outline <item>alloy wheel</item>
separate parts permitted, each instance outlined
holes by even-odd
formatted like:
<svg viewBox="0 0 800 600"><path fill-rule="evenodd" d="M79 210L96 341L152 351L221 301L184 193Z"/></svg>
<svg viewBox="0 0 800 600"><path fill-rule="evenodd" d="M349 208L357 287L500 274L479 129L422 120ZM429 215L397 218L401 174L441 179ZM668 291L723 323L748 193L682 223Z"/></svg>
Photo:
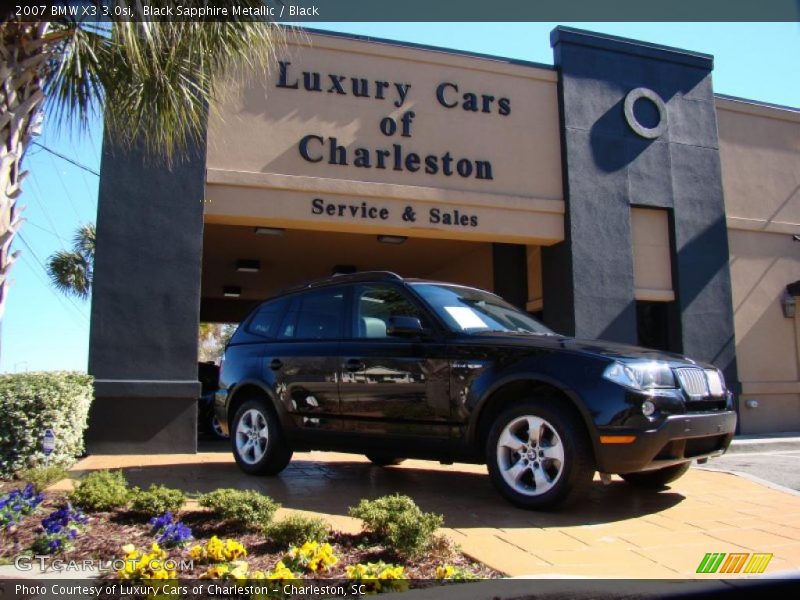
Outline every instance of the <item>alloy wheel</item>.
<svg viewBox="0 0 800 600"><path fill-rule="evenodd" d="M497 462L500 473L507 484L518 493L528 496L539 496L550 490L558 481L563 473L564 461L564 447L561 439L552 424L546 420L534 415L523 415L512 420L503 428L497 443Z"/></svg>
<svg viewBox="0 0 800 600"><path fill-rule="evenodd" d="M240 457L245 463L253 465L259 462L263 457L266 451L269 439L269 435L266 417L261 411L254 409L249 409L240 416L235 433L236 437L236 447Z"/></svg>

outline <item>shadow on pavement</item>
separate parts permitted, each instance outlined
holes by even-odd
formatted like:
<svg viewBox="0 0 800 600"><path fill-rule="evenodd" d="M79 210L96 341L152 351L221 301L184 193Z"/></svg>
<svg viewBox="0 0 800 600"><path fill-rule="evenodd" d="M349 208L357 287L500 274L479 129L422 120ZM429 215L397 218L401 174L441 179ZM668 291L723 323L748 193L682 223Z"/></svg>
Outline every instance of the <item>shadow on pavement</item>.
<svg viewBox="0 0 800 600"><path fill-rule="evenodd" d="M348 508L363 498L372 498L391 493L408 494L425 510L444 514L446 526L453 528L492 527L511 528L534 527L555 527L607 523L643 516L665 510L683 501L685 496L671 491L649 492L635 489L622 482L615 482L607 486L595 480L586 498L557 512L534 512L518 509L509 504L494 490L484 467L469 465L440 466L436 463L417 461L398 467L382 468L363 461L338 460L330 462L310 460L306 453L292 462L278 477L257 477L246 475L226 456L224 460L182 464L148 465L123 469L130 483L144 488L154 482L180 488L189 493L203 493L222 487L257 490L274 498L286 508L340 515L348 515ZM224 442L220 444L227 451L228 446Z"/></svg>

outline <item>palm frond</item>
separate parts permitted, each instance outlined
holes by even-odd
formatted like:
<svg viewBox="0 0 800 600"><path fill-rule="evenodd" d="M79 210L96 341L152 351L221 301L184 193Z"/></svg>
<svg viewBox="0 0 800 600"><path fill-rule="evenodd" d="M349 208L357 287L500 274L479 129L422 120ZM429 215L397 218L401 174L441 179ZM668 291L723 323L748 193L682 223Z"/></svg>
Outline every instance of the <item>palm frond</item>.
<svg viewBox="0 0 800 600"><path fill-rule="evenodd" d="M65 22L53 25L61 40L54 47L46 88L54 118L59 121L74 117L84 127L102 105L106 133L115 143L127 149L140 143L147 156L162 156L171 161L203 137L208 106L223 97L233 74L266 72L282 34L281 30L270 23L231 19L223 22L179 22L115 21L106 29ZM214 6L262 6L265 0L218 0ZM207 0L184 0L183 6L207 6Z"/></svg>
<svg viewBox="0 0 800 600"><path fill-rule="evenodd" d="M93 264L96 246L96 228L94 224L84 224L78 228L73 238L73 251L83 256L88 262Z"/></svg>
<svg viewBox="0 0 800 600"><path fill-rule="evenodd" d="M82 254L72 251L61 250L52 255L47 261L47 269L52 285L58 290L66 295L73 295L83 299L88 298L91 289L92 275L92 266Z"/></svg>
<svg viewBox="0 0 800 600"><path fill-rule="evenodd" d="M57 39L50 51L52 57L48 66L49 70L46 77L44 87L46 98L46 111L60 129L66 122L74 120L81 130L85 130L101 108L104 95L101 75L105 61L103 57L108 56L110 43L107 35L68 23L55 24L51 35Z"/></svg>

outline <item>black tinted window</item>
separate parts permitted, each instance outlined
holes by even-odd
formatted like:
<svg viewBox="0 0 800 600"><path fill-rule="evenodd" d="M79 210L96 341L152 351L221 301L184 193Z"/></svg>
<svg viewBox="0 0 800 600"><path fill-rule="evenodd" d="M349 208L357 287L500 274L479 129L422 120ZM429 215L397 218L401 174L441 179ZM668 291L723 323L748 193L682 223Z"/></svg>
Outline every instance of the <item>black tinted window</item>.
<svg viewBox="0 0 800 600"><path fill-rule="evenodd" d="M289 299L280 299L262 305L247 325L247 332L253 334L263 337L274 338L276 336L281 319L289 303Z"/></svg>
<svg viewBox="0 0 800 600"><path fill-rule="evenodd" d="M307 339L334 339L342 337L342 320L344 300L344 291L340 289L330 289L306 294L294 299L290 311L282 323L279 337L284 338Z"/></svg>
<svg viewBox="0 0 800 600"><path fill-rule="evenodd" d="M386 338L389 321L392 317L404 316L418 318L425 327L426 323L423 314L397 287L384 285L372 285L359 287L355 299L355 337L362 338Z"/></svg>

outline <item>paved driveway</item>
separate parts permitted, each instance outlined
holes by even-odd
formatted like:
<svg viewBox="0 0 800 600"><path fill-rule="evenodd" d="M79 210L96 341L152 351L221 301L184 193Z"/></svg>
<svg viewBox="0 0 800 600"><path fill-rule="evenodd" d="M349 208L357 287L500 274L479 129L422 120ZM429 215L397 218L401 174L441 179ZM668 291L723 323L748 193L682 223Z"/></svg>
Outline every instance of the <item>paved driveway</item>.
<svg viewBox="0 0 800 600"><path fill-rule="evenodd" d="M712 470L719 470L739 472L792 489L800 493L800 450L782 450L778 451L744 452L730 453L710 461L702 468Z"/></svg>
<svg viewBox="0 0 800 600"><path fill-rule="evenodd" d="M347 509L360 499L398 492L412 496L424 509L444 514L448 534L472 557L510 575L648 578L719 577L694 573L706 552L773 553L766 574L800 570L800 498L731 474L694 469L667 490L656 493L637 491L617 479L607 486L596 480L586 501L558 513L529 512L513 508L494 492L484 466L462 465L443 466L433 462L410 460L398 467L376 468L360 456L322 452L296 453L292 464L277 478L248 477L239 471L228 452L206 452L195 455L118 456L91 456L74 467L76 472L104 468L123 468L130 482L142 486L157 482L198 493L224 487L257 489L279 501L287 510L319 512L339 528L353 530L359 525L347 516Z"/></svg>

